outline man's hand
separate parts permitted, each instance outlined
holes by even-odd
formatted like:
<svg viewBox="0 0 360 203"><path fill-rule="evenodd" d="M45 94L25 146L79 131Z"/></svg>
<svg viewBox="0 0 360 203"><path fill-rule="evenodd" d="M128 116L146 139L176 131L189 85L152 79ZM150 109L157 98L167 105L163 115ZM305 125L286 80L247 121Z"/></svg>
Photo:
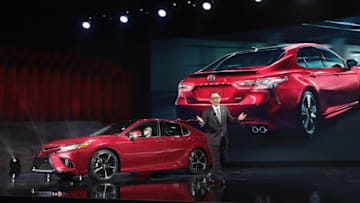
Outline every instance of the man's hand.
<svg viewBox="0 0 360 203"><path fill-rule="evenodd" d="M238 116L238 120L240 121L244 120L247 116L247 114L243 112Z"/></svg>
<svg viewBox="0 0 360 203"><path fill-rule="evenodd" d="M199 124L202 128L204 125L204 121L200 116L196 116L196 118L199 122Z"/></svg>

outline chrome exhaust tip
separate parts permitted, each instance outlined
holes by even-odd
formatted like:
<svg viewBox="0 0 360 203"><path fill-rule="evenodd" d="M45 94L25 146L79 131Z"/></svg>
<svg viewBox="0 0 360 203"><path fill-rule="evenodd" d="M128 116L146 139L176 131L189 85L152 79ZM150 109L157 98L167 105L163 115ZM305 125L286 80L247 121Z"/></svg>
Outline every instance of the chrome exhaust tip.
<svg viewBox="0 0 360 203"><path fill-rule="evenodd" d="M268 132L268 130L269 130L267 126L260 126L258 129L260 133L264 134Z"/></svg>
<svg viewBox="0 0 360 203"><path fill-rule="evenodd" d="M252 126L251 128L251 132L254 134L258 134L259 132L259 128L256 126Z"/></svg>

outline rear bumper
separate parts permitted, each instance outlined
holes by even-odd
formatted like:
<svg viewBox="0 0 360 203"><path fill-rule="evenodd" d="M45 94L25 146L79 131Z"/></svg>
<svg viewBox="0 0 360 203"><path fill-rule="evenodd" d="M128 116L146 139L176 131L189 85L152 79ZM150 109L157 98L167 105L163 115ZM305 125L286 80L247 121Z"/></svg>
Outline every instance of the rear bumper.
<svg viewBox="0 0 360 203"><path fill-rule="evenodd" d="M221 104L227 107L231 115L236 119L240 113L244 112L248 115L246 119L241 123L245 129L254 125L266 125L269 129L274 130L278 128L272 121L271 117L266 113L265 108L261 106L251 105L245 105L231 104L233 105L225 104ZM190 105L176 105L177 117L184 120L189 119L194 119L197 115L201 116L203 111L211 105L205 104L192 104Z"/></svg>
<svg viewBox="0 0 360 203"><path fill-rule="evenodd" d="M242 122L243 128L250 128L255 125L262 125L266 126L271 130L283 129L296 127L297 123L297 108L296 95L276 94L281 98L277 101L270 91L265 91L261 92L251 92L241 101L237 103L221 103L221 105L226 106L229 110L230 114L236 119L240 113L244 112L247 114L247 118ZM194 104L190 104L183 100L178 99L176 105L177 118L184 119L194 119L197 115L201 116L203 111L210 106L210 103Z"/></svg>

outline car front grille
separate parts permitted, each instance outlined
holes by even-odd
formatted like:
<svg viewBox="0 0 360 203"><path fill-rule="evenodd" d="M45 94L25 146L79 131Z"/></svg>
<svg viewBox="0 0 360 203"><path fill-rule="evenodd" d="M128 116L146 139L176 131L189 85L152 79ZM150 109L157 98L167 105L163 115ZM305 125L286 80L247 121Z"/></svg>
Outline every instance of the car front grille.
<svg viewBox="0 0 360 203"><path fill-rule="evenodd" d="M32 171L37 172L44 172L48 173L53 172L55 171L52 165L51 160L47 157L42 158L38 157L37 156L34 160Z"/></svg>

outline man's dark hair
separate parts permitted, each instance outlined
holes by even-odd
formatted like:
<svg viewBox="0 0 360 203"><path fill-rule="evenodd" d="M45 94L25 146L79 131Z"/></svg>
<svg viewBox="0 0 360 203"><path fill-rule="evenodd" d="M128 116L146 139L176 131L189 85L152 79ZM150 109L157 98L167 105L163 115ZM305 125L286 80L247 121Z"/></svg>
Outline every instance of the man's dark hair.
<svg viewBox="0 0 360 203"><path fill-rule="evenodd" d="M210 98L212 94L218 94L220 97L220 93L217 91L212 91L209 95Z"/></svg>

